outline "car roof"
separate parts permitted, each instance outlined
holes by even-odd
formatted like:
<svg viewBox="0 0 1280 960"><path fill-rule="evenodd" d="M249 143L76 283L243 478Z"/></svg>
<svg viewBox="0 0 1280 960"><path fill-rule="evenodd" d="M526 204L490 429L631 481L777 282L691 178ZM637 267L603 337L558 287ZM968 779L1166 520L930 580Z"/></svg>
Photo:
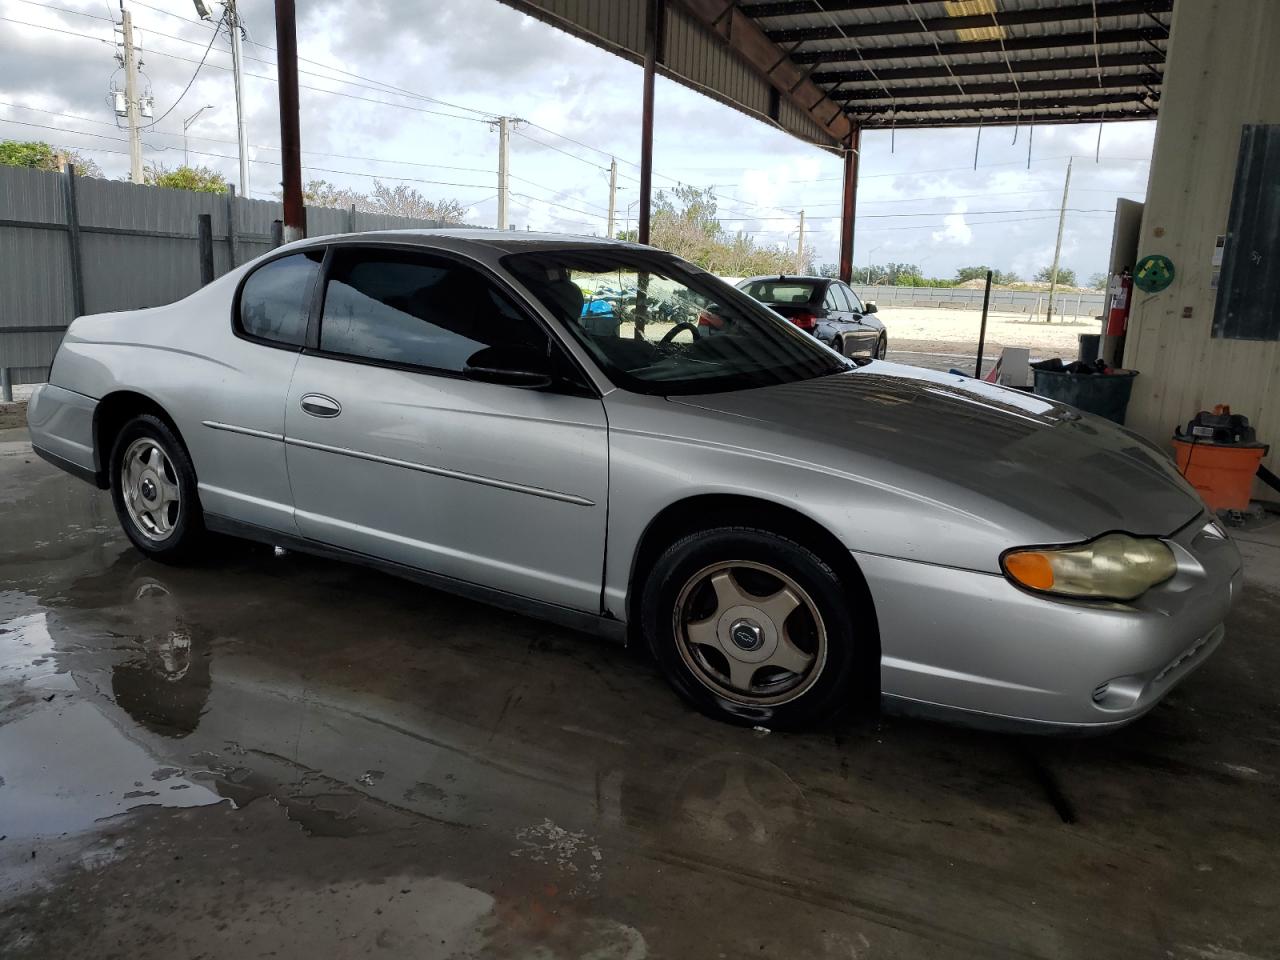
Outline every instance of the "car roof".
<svg viewBox="0 0 1280 960"><path fill-rule="evenodd" d="M358 240L362 242L380 242L456 249L460 243L472 248L481 248L502 253L524 252L589 247L620 249L633 249L656 252L654 247L608 238L557 233L476 228L411 229L371 231L309 238L299 244L322 244L342 240Z"/></svg>
<svg viewBox="0 0 1280 960"><path fill-rule="evenodd" d="M818 276L814 275L788 274L771 274L750 277L743 280L742 283L761 281L786 282L835 282L836 278Z"/></svg>

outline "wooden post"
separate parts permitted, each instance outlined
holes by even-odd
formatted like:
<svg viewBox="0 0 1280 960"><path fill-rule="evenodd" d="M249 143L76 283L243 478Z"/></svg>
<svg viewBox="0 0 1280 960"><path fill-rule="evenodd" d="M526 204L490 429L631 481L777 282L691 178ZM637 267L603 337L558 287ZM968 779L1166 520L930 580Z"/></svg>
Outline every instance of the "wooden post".
<svg viewBox="0 0 1280 960"><path fill-rule="evenodd" d="M76 172L74 164L67 164L64 177L64 194L66 218L68 230L70 261L74 311L76 318L86 313L82 263L82 247L76 195Z"/></svg>
<svg viewBox="0 0 1280 960"><path fill-rule="evenodd" d="M236 188L234 184L228 184L227 209L229 255L231 269L239 264L237 209L238 211Z"/></svg>
<svg viewBox="0 0 1280 960"><path fill-rule="evenodd" d="M212 220L210 214L199 214L197 218L197 229L198 249L201 283L203 287L214 280L214 262Z"/></svg>

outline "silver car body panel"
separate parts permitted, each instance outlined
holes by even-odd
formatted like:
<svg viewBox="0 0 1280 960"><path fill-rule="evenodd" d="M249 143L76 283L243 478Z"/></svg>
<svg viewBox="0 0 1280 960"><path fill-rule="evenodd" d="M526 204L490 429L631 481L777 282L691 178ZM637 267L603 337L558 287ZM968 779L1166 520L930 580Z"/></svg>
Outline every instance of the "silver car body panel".
<svg viewBox="0 0 1280 960"><path fill-rule="evenodd" d="M285 413L286 450L299 532L309 538L535 599L585 610L598 609L608 494L608 437L601 399L523 390L459 378L352 363L323 356L301 356ZM299 401L310 392L333 397L342 405L339 416L317 417L304 412Z"/></svg>
<svg viewBox="0 0 1280 960"><path fill-rule="evenodd" d="M764 389L668 398L619 391L586 352L501 264L508 252L600 245L603 241L531 234L426 231L332 237L291 247L338 243L420 245L464 255L530 304L598 389L598 398L527 390L274 348L236 337L229 312L235 289L251 263L167 307L76 319L55 359L50 385L36 390L29 413L34 446L67 465L101 471L106 453L92 446L96 401L123 390L143 395L166 410L189 447L205 511L223 521L338 550L585 615L626 621L637 547L662 511L701 496L742 496L800 513L837 537L858 564L872 594L882 654L882 691L901 706L1064 727L1100 728L1136 718L1212 651L1241 575L1235 544L1204 530L1203 505L1161 452L1131 432L1040 398L960 377L876 361L846 373ZM1065 602L1026 593L1000 575L999 556L1013 546L1080 542L1113 530L1168 538L1179 559L1179 575L1130 605Z"/></svg>

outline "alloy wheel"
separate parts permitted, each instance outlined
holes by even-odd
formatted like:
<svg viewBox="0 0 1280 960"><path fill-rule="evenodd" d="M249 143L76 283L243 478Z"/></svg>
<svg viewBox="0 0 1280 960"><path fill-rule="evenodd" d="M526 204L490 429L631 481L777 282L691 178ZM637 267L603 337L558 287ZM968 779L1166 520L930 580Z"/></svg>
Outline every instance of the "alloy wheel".
<svg viewBox="0 0 1280 960"><path fill-rule="evenodd" d="M674 629L680 656L699 682L720 696L738 703L770 707L796 699L814 684L822 672L827 656L827 631L820 612L808 593L786 574L766 564L744 561L726 561L703 568L688 579L676 598Z"/></svg>
<svg viewBox="0 0 1280 960"><path fill-rule="evenodd" d="M143 436L130 444L123 456L120 475L122 499L129 516L136 529L149 540L159 542L168 539L174 532L181 511L181 494L177 473L169 456L155 439Z"/></svg>

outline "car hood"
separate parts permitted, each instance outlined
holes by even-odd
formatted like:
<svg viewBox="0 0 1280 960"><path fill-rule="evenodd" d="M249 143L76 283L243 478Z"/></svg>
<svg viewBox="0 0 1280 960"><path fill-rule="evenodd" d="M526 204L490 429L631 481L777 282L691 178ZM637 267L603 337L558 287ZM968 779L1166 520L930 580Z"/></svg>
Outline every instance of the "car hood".
<svg viewBox="0 0 1280 960"><path fill-rule="evenodd" d="M674 402L729 418L743 429L755 424L776 438L769 449L786 457L900 489L908 495L951 504L1014 528L1019 514L1033 520L1036 532L1063 541L1085 539L1116 529L1140 535L1170 535L1204 510L1201 501L1163 452L1141 437L1114 424L1040 397L968 378L878 361L851 372L778 386L720 394L672 398Z"/></svg>

